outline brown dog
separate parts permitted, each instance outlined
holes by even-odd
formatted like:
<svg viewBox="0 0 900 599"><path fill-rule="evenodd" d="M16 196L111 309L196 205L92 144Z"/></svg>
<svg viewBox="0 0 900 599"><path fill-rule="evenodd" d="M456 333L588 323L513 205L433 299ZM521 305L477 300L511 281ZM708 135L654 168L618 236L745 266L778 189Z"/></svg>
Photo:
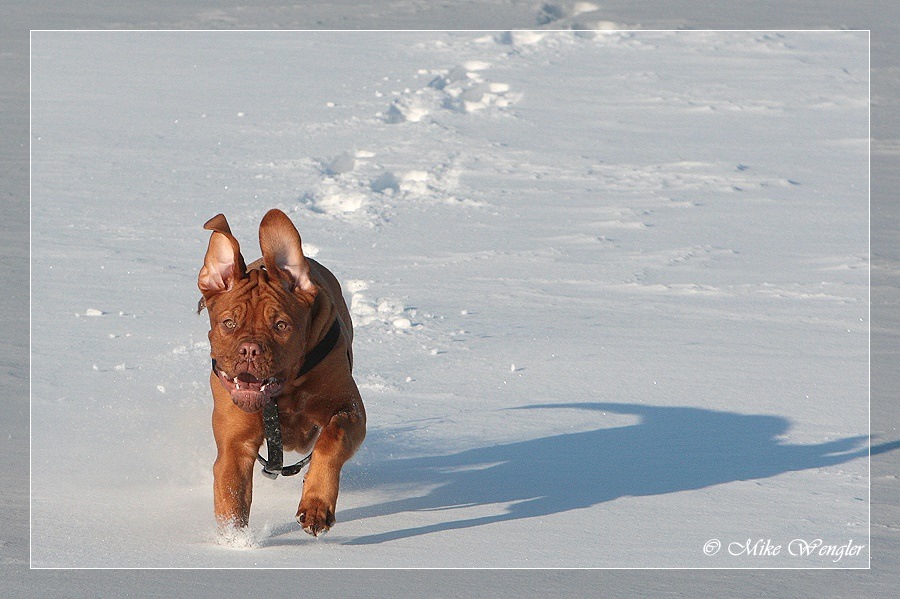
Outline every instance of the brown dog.
<svg viewBox="0 0 900 599"><path fill-rule="evenodd" d="M254 463L264 438L263 408L276 400L284 449L312 453L296 517L306 532L315 536L334 525L341 468L365 438L365 410L351 372L352 323L337 280L331 272L302 253L300 235L285 213L272 209L264 216L258 232L263 259L246 268L238 243L222 213L209 220L203 227L213 231L198 282L210 319L209 337L214 367L210 380L214 401L212 423L218 454L214 466L214 509L220 527L248 525ZM318 349L329 335L334 345L309 372L301 372L308 354Z"/></svg>

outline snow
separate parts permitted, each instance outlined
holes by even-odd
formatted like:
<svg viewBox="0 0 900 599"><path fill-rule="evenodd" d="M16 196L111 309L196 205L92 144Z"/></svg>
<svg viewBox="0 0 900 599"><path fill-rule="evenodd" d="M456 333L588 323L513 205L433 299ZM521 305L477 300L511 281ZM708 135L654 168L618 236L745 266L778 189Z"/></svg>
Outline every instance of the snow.
<svg viewBox="0 0 900 599"><path fill-rule="evenodd" d="M32 566L47 567L868 567L870 555L868 492L868 35L864 32L515 32L34 33L32 43ZM211 510L212 442L205 316L196 316L196 277L208 238L202 222L224 211L250 262L260 218L272 206L289 213L308 248L341 279L356 327L355 371L369 414L368 440L344 470L336 527L322 539L309 538L293 520L301 481L256 477L251 530L217 539ZM863 546L842 556L789 554L793 539ZM785 547L776 555L727 554L748 541ZM588 20L598 9L580 2L568 16ZM713 538L725 549L707 556L702 549Z"/></svg>

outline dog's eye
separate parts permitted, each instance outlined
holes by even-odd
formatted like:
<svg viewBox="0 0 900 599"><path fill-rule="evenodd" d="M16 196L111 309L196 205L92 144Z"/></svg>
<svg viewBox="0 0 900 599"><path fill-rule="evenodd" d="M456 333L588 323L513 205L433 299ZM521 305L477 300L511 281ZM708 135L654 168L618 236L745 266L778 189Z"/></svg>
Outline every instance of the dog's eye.
<svg viewBox="0 0 900 599"><path fill-rule="evenodd" d="M288 327L288 323L284 321L280 320L275 323L274 328L278 331L283 331L287 329Z"/></svg>
<svg viewBox="0 0 900 599"><path fill-rule="evenodd" d="M236 323L233 319L227 318L229 319L225 319L222 323L225 328L230 329L230 330L235 328L236 327Z"/></svg>

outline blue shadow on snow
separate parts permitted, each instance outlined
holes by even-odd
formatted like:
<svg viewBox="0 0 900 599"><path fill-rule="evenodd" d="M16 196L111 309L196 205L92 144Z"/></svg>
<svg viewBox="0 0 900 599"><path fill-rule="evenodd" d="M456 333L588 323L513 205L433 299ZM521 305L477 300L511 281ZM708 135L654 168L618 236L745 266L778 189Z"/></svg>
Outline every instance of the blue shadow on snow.
<svg viewBox="0 0 900 599"><path fill-rule="evenodd" d="M618 403L577 403L522 406L514 409L580 409L639 416L638 424L548 437L469 450L450 455L377 461L367 464L356 484L417 484L434 487L428 494L339 511L340 522L412 511L452 510L459 507L508 503L505 513L482 517L447 521L427 526L389 531L348 540L345 545L374 544L425 534L523 518L533 518L583 508L625 496L655 495L702 488L727 482L765 478L788 472L835 465L869 455L865 435L812 445L790 445L779 439L790 427L789 419L770 415L750 415L686 407L665 407ZM872 447L872 454L898 449L900 441Z"/></svg>

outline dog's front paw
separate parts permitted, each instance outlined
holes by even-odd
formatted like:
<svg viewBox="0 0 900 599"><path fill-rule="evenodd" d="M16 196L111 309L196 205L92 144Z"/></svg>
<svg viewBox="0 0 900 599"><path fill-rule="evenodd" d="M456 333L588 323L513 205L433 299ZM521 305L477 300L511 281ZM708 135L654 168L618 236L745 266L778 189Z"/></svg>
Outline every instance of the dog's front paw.
<svg viewBox="0 0 900 599"><path fill-rule="evenodd" d="M318 500L313 500L307 501L305 500L301 502L297 515L297 521L302 526L304 531L313 536L317 536L328 531L335 524L334 508L328 506L325 502Z"/></svg>

